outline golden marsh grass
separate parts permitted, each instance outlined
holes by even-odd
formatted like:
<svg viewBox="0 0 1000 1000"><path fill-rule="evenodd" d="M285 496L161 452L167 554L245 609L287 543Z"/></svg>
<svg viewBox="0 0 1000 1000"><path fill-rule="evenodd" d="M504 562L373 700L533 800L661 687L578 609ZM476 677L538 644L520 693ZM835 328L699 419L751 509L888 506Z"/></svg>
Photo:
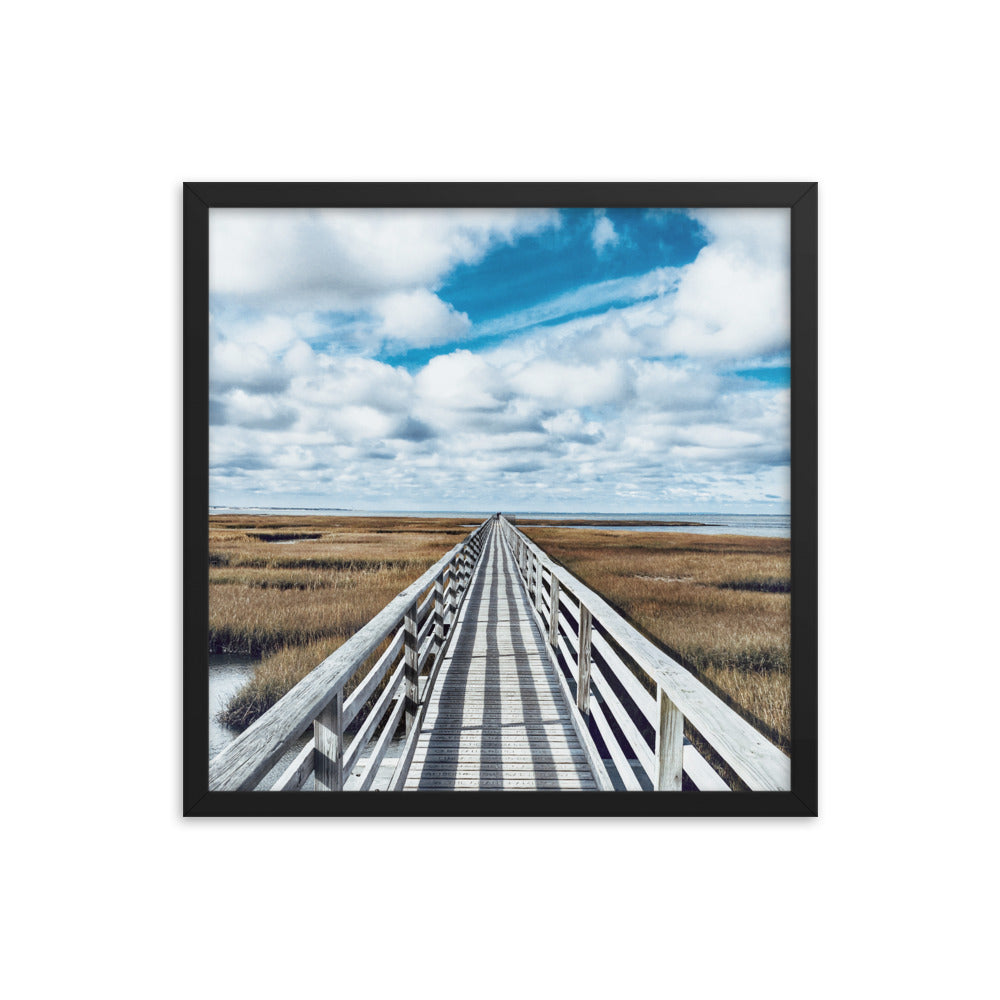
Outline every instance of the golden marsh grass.
<svg viewBox="0 0 1000 1000"><path fill-rule="evenodd" d="M244 729L468 533L461 519L316 517L214 516L210 518L209 549L209 650L263 656L253 675L221 714L222 722Z"/></svg>
<svg viewBox="0 0 1000 1000"><path fill-rule="evenodd" d="M790 541L786 539L659 532L635 532L523 526L526 533L550 555L614 605L625 616L785 748L790 745L790 606Z"/></svg>

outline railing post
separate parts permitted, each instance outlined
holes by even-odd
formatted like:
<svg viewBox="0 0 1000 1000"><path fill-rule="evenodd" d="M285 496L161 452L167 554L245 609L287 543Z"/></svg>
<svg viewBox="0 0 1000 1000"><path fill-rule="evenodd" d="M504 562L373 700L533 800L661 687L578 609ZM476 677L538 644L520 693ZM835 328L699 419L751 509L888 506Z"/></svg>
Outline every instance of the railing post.
<svg viewBox="0 0 1000 1000"><path fill-rule="evenodd" d="M314 721L313 726L315 746L314 756L315 776L315 791L343 791L343 692L339 691L331 702Z"/></svg>
<svg viewBox="0 0 1000 1000"><path fill-rule="evenodd" d="M588 608L581 603L580 608L579 631L577 705L581 713L585 715L589 714L590 681L591 669L591 645L592 615Z"/></svg>
<svg viewBox="0 0 1000 1000"><path fill-rule="evenodd" d="M445 614L444 601L444 581L445 571L444 569L434 581L434 597L432 611L434 618L433 630L435 647L435 654L443 648L445 635L444 630L444 618Z"/></svg>
<svg viewBox="0 0 1000 1000"><path fill-rule="evenodd" d="M549 635L549 643L555 649L558 645L558 620L559 616L560 584L553 570L551 574Z"/></svg>
<svg viewBox="0 0 1000 1000"><path fill-rule="evenodd" d="M539 558L537 563L536 592L535 596L536 608L539 614L543 614L544 609L543 592L543 568L541 558Z"/></svg>
<svg viewBox="0 0 1000 1000"><path fill-rule="evenodd" d="M416 618L418 605L416 599L405 614L403 623L404 631L404 671L406 704L404 712L405 716L405 731L408 736L415 724L419 695L417 632Z"/></svg>
<svg viewBox="0 0 1000 1000"><path fill-rule="evenodd" d="M656 791L680 791L682 787L683 753L683 715L666 695L662 687L658 687L658 718L659 722L656 735L656 760L657 774Z"/></svg>
<svg viewBox="0 0 1000 1000"><path fill-rule="evenodd" d="M454 589L454 576L451 562L444 569L442 573L442 622L445 634L449 628L452 622L452 609L451 596L449 592L449 588Z"/></svg>

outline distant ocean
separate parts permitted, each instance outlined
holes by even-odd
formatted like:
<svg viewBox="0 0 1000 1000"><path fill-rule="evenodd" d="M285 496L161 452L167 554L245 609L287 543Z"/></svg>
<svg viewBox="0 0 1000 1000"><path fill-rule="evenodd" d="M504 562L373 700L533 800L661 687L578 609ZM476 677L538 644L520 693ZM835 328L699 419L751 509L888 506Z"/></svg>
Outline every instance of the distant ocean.
<svg viewBox="0 0 1000 1000"><path fill-rule="evenodd" d="M653 512L624 514L609 512L576 512L504 511L505 514L525 518L592 520L613 522L618 530L641 531L675 531L703 534L732 534L789 538L791 534L791 519L789 514L730 514L706 512ZM280 516L352 516L460 517L478 523L496 511L379 511L318 508L235 507L213 506L209 508L209 514L238 514ZM636 526L634 522L644 520L670 520L700 522L698 527L660 527Z"/></svg>

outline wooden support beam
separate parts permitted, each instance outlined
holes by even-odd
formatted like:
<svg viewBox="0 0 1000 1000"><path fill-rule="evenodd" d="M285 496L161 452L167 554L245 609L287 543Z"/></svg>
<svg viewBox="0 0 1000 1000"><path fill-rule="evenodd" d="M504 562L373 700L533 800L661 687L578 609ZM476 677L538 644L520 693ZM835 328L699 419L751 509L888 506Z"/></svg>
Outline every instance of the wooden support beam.
<svg viewBox="0 0 1000 1000"><path fill-rule="evenodd" d="M315 789L319 791L343 791L344 776L343 769L343 694L341 690L315 720L313 725L314 745Z"/></svg>
<svg viewBox="0 0 1000 1000"><path fill-rule="evenodd" d="M434 629L433 628L435 650L439 650L444 645L445 629L444 582L444 570L434 582L434 603L433 607Z"/></svg>
<svg viewBox="0 0 1000 1000"><path fill-rule="evenodd" d="M409 734L415 721L419 700L419 692L418 681L419 670L416 617L417 606L415 601L404 615L403 629L404 643L404 664L405 694L406 703L405 708L405 719L406 733Z"/></svg>
<svg viewBox="0 0 1000 1000"><path fill-rule="evenodd" d="M552 647L556 647L558 643L558 630L560 591L560 585L558 579L554 573L551 575L549 637L549 642Z"/></svg>
<svg viewBox="0 0 1000 1000"><path fill-rule="evenodd" d="M591 641L592 619L590 610L581 603L578 654L578 678L577 705L582 715L587 715L589 711L590 679L591 671Z"/></svg>
<svg viewBox="0 0 1000 1000"><path fill-rule="evenodd" d="M656 791L680 791L682 787L683 753L683 732L684 720L682 714L665 693L661 686L658 690L658 709L659 723L657 728L655 753L657 770Z"/></svg>

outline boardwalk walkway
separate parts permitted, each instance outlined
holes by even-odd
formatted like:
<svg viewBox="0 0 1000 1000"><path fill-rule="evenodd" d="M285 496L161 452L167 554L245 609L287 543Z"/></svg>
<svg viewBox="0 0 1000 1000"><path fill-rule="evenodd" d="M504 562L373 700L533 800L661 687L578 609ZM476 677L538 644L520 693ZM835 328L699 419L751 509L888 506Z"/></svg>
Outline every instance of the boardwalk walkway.
<svg viewBox="0 0 1000 1000"><path fill-rule="evenodd" d="M449 649L439 672L404 789L419 790L590 789L597 787L583 749L577 737L539 629L509 549L495 524L479 561Z"/></svg>

